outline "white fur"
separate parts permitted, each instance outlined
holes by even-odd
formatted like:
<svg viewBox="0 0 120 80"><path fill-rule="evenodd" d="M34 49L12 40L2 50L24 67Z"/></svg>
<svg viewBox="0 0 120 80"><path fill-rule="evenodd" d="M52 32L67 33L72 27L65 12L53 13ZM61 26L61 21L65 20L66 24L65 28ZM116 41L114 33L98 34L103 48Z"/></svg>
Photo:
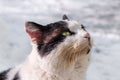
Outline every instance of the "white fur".
<svg viewBox="0 0 120 80"><path fill-rule="evenodd" d="M69 21L67 20L63 20L68 23L68 26L71 31L75 32L80 29L81 29L81 27L77 21L72 21L74 20Z"/></svg>
<svg viewBox="0 0 120 80"><path fill-rule="evenodd" d="M70 36L66 38L64 42L63 42L59 45L48 55L44 57L40 57L40 56L36 49L37 47L37 45L33 43L32 42L33 49L31 53L23 64L22 64L19 69L21 71L19 72L21 80L85 80L87 65L88 67L88 61L90 54L87 54L87 50L92 47L89 44L88 39L87 39L83 37L86 32L80 28L79 24L77 22L73 21L65 21L69 24L69 28L77 33L75 36ZM11 80L13 76L9 76L13 74L14 75L17 69L13 69L8 76L8 77L12 77L11 78L7 80Z"/></svg>

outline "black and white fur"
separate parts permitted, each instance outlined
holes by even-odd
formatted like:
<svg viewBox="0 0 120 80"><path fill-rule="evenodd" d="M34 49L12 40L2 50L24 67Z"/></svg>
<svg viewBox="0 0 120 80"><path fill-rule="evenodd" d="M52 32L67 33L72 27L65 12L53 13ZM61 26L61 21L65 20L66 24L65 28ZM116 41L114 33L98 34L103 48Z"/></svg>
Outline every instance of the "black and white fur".
<svg viewBox="0 0 120 80"><path fill-rule="evenodd" d="M75 21L69 20L65 14L62 21L60 21L43 26L34 22L26 22L25 27L27 32L31 39L32 49L32 51L23 64L20 65L0 73L0 80L85 80L86 72L89 60L89 56L90 56L89 52L91 49L91 41L89 33L86 31L83 25L79 25L79 23ZM66 35L62 33L66 33L67 31L67 34Z"/></svg>

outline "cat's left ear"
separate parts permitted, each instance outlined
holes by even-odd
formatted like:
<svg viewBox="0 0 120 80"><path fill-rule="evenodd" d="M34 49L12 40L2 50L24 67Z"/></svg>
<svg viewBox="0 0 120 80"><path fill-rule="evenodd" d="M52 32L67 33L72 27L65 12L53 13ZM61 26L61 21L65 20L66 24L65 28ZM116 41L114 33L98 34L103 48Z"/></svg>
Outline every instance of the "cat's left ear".
<svg viewBox="0 0 120 80"><path fill-rule="evenodd" d="M63 15L63 20L68 20L69 22L69 17L68 19L67 15Z"/></svg>
<svg viewBox="0 0 120 80"><path fill-rule="evenodd" d="M41 25L34 22L27 22L26 21L25 26L26 31L30 37L32 41L32 42L39 43L39 45L42 41L42 39L44 32L44 26Z"/></svg>

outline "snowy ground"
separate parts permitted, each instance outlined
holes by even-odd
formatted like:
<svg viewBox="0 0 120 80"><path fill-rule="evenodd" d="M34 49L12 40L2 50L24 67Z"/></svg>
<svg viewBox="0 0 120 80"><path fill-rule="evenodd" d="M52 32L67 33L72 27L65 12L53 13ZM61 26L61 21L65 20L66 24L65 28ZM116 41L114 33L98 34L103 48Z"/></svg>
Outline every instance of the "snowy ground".
<svg viewBox="0 0 120 80"><path fill-rule="evenodd" d="M94 47L92 53L91 59L91 63L89 67L87 76L87 80L120 80L120 29L120 0L0 0L0 71L16 65L22 62L29 53L31 49L31 47L29 43L29 40L24 30L24 25L25 21L31 20L34 21L44 24L60 20L62 15L65 13L72 19L78 20L78 21L86 26L91 34L93 38L94 42Z"/></svg>

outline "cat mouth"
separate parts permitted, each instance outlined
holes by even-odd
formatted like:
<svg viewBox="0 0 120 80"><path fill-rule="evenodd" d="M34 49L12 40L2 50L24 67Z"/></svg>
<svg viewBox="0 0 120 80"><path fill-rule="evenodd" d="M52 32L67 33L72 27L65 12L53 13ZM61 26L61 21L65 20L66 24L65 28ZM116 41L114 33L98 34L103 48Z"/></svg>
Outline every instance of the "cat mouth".
<svg viewBox="0 0 120 80"><path fill-rule="evenodd" d="M83 37L87 39L88 41L89 46L91 46L91 38L89 33L86 33L86 35L85 33Z"/></svg>
<svg viewBox="0 0 120 80"><path fill-rule="evenodd" d="M87 54L91 51L92 43L90 36L88 39L88 49Z"/></svg>

